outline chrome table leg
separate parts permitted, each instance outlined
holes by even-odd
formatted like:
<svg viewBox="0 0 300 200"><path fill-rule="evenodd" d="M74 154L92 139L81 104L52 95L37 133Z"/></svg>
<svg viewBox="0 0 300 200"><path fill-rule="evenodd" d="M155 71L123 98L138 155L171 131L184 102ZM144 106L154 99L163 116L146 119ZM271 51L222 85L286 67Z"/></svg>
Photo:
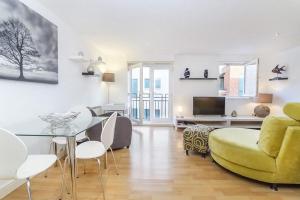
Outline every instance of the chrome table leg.
<svg viewBox="0 0 300 200"><path fill-rule="evenodd" d="M67 137L67 152L70 164L71 170L70 168L71 184L71 191L72 198L73 200L77 200L77 196L76 179L76 157L75 153L76 143L76 137L74 136L72 137Z"/></svg>

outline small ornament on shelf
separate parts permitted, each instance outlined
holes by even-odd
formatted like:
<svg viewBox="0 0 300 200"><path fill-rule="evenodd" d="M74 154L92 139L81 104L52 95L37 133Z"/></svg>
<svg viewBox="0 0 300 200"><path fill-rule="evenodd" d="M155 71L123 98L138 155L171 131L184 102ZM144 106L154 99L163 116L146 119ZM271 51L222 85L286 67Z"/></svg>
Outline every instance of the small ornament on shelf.
<svg viewBox="0 0 300 200"><path fill-rule="evenodd" d="M204 71L204 78L208 78L208 70L206 68Z"/></svg>
<svg viewBox="0 0 300 200"><path fill-rule="evenodd" d="M277 66L273 69L272 68L272 73L275 73L276 75L276 77L269 79L269 81L280 80L286 80L289 78L286 75L287 68L286 66L282 66L280 67L279 65L275 65Z"/></svg>
<svg viewBox="0 0 300 200"><path fill-rule="evenodd" d="M189 68L186 68L184 72L184 78L188 79L189 77L190 79L190 72Z"/></svg>
<svg viewBox="0 0 300 200"><path fill-rule="evenodd" d="M231 114L232 117L237 117L237 111L235 110L233 110Z"/></svg>

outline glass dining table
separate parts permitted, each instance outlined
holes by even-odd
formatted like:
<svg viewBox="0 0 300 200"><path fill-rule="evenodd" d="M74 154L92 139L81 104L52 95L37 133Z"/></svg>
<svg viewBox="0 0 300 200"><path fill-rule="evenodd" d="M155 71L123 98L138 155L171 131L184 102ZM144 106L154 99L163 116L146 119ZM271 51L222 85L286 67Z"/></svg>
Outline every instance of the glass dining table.
<svg viewBox="0 0 300 200"><path fill-rule="evenodd" d="M66 137L67 143L67 149L66 147L68 158L69 156L70 163L71 191L72 199L77 200L76 177L76 157L75 153L76 143L76 136L81 133L100 124L104 125L105 121L109 118L105 117L93 117L88 120L75 120L64 126L59 128L53 128L47 123L39 119L39 118L17 123L5 128L13 133L18 136L35 136L42 137L40 136L49 137Z"/></svg>

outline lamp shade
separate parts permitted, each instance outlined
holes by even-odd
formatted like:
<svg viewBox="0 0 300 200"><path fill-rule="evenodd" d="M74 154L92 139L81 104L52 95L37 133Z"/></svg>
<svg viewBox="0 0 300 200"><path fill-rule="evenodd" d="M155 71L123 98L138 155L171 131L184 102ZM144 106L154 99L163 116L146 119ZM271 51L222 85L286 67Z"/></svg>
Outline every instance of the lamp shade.
<svg viewBox="0 0 300 200"><path fill-rule="evenodd" d="M264 93L258 93L257 97L255 98L255 102L260 103L272 103L273 95L274 94Z"/></svg>
<svg viewBox="0 0 300 200"><path fill-rule="evenodd" d="M115 74L113 73L103 73L102 77L102 81L107 82L115 82Z"/></svg>

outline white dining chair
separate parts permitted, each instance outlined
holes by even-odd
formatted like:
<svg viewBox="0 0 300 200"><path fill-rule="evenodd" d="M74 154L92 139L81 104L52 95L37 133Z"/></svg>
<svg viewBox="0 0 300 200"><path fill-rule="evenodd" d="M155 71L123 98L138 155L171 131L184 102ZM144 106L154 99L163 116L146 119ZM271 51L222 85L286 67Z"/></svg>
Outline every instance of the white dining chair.
<svg viewBox="0 0 300 200"><path fill-rule="evenodd" d="M110 149L112 154L116 171L117 175L118 174L118 170L116 162L115 157L111 148L114 138L114 134L117 115L115 111L109 118L105 124L102 130L101 137L101 142L97 141L87 141L80 144L76 147L76 159L83 160L94 159L97 161L98 167L98 172L103 193L103 197L105 200L105 195L102 177L100 161L100 157L107 154L107 150L109 150ZM64 169L67 163L68 159L68 158L66 158L64 166Z"/></svg>
<svg viewBox="0 0 300 200"><path fill-rule="evenodd" d="M0 152L0 180L12 180L10 179L18 180L26 180L26 184L28 196L28 200L32 200L30 181L32 177L39 174L43 172L49 168L58 160L62 174L61 191L62 198L63 192L64 179L63 170L61 164L56 155L28 155L28 151L26 145L15 135L4 129L0 129L0 147L2 148Z"/></svg>
<svg viewBox="0 0 300 200"><path fill-rule="evenodd" d="M77 122L89 124L91 122L92 118L92 114L89 109L85 106L83 106L79 105L81 106L76 106L70 109L69 112L80 112L79 116L71 123L76 124ZM53 137L51 141L50 146L49 153L54 152L58 157L58 153L57 151L58 145L63 146L61 147L66 147L67 141L65 137ZM84 131L76 136L76 142L82 142L90 139L86 136L86 132ZM44 175L47 176L47 173Z"/></svg>

